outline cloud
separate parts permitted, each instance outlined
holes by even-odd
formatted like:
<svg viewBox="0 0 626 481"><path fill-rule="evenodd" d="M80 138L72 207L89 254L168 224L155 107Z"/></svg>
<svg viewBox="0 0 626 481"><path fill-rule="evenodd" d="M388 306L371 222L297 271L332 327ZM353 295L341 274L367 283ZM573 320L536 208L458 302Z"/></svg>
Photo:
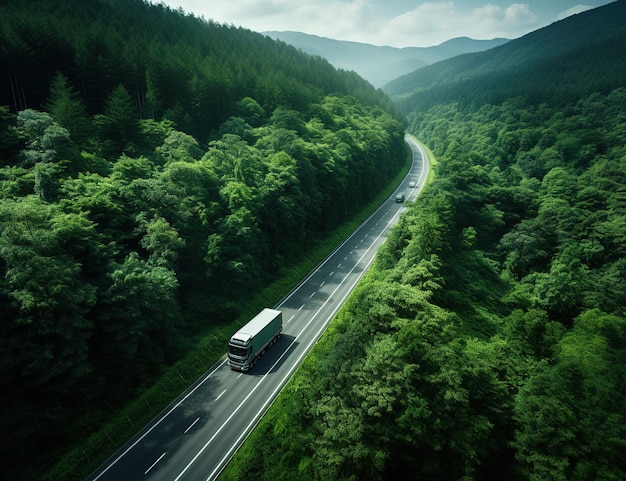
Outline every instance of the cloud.
<svg viewBox="0 0 626 481"><path fill-rule="evenodd" d="M575 14L577 14L590 9L594 8L595 7L591 5L587 5L579 4L559 13L557 17L557 20L561 20Z"/></svg>
<svg viewBox="0 0 626 481"><path fill-rule="evenodd" d="M169 4L182 4L185 11L192 12L221 23L232 24L260 32L272 30L284 30L298 31L336 39L399 47L408 46L427 46L436 45L452 38L465 36L477 39L488 39L496 37L516 38L538 27L538 18L526 3L515 3L504 6L486 3L479 7L468 7L468 2L447 0L416 1L402 0L304 0L216 0L209 3L204 0L168 0Z"/></svg>
<svg viewBox="0 0 626 481"><path fill-rule="evenodd" d="M382 36L397 43L402 43L406 45L434 45L452 38L465 36L477 39L489 39L497 37L505 37L510 38L522 35L534 26L539 18L532 12L528 4L513 4L505 8L494 4L487 4L483 6L471 9L464 9L460 7L460 2L446 1L422 3L414 9L398 16L390 20Z"/></svg>
<svg viewBox="0 0 626 481"><path fill-rule="evenodd" d="M380 17L370 6L368 0L356 0L347 2L340 0L320 0L316 2L304 0L221 0L207 5L206 0L187 0L185 10L203 12L205 18L228 24L233 24L261 32L271 30L291 30L337 38L348 38L356 33L366 36L380 28Z"/></svg>

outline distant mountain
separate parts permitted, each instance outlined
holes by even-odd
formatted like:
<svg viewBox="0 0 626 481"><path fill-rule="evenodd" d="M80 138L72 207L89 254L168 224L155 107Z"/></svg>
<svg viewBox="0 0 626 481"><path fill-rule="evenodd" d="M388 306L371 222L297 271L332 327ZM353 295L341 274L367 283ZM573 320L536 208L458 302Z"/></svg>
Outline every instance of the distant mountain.
<svg viewBox="0 0 626 481"><path fill-rule="evenodd" d="M405 113L426 109L432 105L456 100L477 105L500 102L510 97L522 97L534 102L563 103L574 101L593 92L607 93L614 88L626 85L626 58L623 53L626 42L626 0L616 2L569 17L490 50L457 56L420 69L397 79L384 86L383 90L399 103Z"/></svg>
<svg viewBox="0 0 626 481"><path fill-rule="evenodd" d="M462 54L483 51L507 43L508 39L499 38L490 40L476 40L465 37L455 38L436 46L428 47L412 47L400 48L385 46L379 46L363 43L337 40L298 32L286 31L288 32L268 31L263 33L271 38L283 41L309 54L321 56L326 59L334 66L345 70L354 71L367 80L375 87L379 87L399 77L436 62Z"/></svg>

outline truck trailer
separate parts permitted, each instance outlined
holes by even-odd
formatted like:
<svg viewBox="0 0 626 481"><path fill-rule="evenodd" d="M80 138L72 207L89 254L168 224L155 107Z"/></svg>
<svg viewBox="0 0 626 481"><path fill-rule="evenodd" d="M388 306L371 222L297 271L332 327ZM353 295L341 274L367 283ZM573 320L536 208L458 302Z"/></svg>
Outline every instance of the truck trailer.
<svg viewBox="0 0 626 481"><path fill-rule="evenodd" d="M274 309L265 308L232 336L229 342L228 349L228 364L233 370L246 371L253 367L257 361L265 352L265 350L277 341L282 331L282 312Z"/></svg>

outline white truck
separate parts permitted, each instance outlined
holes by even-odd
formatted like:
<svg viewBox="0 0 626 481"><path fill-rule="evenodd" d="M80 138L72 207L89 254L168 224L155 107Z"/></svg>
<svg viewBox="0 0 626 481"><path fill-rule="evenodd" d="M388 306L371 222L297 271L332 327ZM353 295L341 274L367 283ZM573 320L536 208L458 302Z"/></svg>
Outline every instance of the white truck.
<svg viewBox="0 0 626 481"><path fill-rule="evenodd" d="M278 339L282 331L282 312L274 309L265 308L232 336L229 342L228 349L228 364L233 370L246 371L253 367L259 358L264 354L266 349L275 343Z"/></svg>

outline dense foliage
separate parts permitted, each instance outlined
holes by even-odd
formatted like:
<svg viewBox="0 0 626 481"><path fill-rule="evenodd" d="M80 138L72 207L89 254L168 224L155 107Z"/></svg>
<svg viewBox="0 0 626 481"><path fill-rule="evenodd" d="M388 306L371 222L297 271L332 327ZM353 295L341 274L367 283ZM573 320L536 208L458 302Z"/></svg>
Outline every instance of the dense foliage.
<svg viewBox="0 0 626 481"><path fill-rule="evenodd" d="M410 131L431 146L438 163L435 180L401 218L370 271L290 384L224 475L224 479L344 480L423 479L452 480L620 480L626 477L623 453L626 439L626 92L622 87L606 95L594 94L563 110L514 100L466 112L454 104L443 105L410 117Z"/></svg>
<svg viewBox="0 0 626 481"><path fill-rule="evenodd" d="M236 317L242 299L272 280L312 244L358 212L397 175L405 160L404 129L383 95L354 74L335 70L326 62L249 31L219 25L138 1L61 1L4 1L0 7L0 59L6 74L2 76L0 120L0 313L0 429L7 434L0 443L3 470L33 466L31 451L54 457L77 432L93 430L110 414L154 381L155 377L184 353L194 337Z"/></svg>

